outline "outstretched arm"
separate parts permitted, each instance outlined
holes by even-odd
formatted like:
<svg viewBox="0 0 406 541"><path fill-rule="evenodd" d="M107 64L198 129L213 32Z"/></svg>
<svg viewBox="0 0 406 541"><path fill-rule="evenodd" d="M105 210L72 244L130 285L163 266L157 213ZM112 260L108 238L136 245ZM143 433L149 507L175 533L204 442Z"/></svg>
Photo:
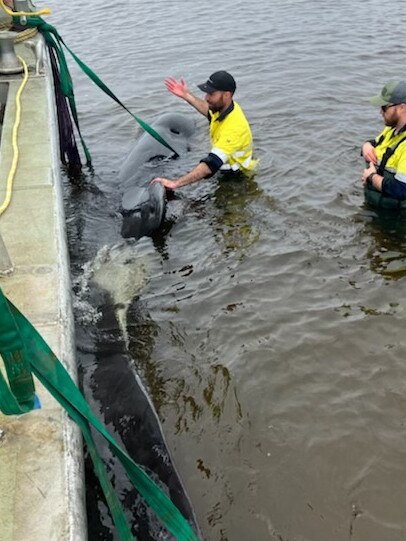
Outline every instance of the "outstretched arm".
<svg viewBox="0 0 406 541"><path fill-rule="evenodd" d="M182 99L194 107L200 113L207 117L209 108L207 102L203 99L199 98L195 96L190 92L184 79L183 78L178 81L174 78L170 77L170 78L165 79L164 83L169 92Z"/></svg>
<svg viewBox="0 0 406 541"><path fill-rule="evenodd" d="M208 165L204 162L200 162L193 170L175 180L171 180L166 178L157 177L150 182L154 183L158 183L162 184L166 188L174 190L181 187L198 181L204 178L212 176L212 172Z"/></svg>

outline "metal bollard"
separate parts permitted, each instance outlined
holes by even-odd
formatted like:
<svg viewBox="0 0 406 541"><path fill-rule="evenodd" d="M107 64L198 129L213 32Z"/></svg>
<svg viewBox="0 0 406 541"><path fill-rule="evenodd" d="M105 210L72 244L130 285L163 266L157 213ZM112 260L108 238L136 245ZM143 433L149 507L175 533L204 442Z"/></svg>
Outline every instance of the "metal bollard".
<svg viewBox="0 0 406 541"><path fill-rule="evenodd" d="M17 35L17 32L7 31L0 31L0 74L11 74L18 73L22 72L24 68L19 61L15 52L14 45L14 40Z"/></svg>
<svg viewBox="0 0 406 541"><path fill-rule="evenodd" d="M13 266L5 245L1 235L0 233L0 275L6 275L12 273L13 269Z"/></svg>

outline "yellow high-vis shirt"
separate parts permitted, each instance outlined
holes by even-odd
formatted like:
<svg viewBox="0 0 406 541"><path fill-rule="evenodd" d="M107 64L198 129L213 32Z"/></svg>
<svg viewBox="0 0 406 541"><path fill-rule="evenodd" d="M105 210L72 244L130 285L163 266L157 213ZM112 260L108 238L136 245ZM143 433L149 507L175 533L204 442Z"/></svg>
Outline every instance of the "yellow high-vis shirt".
<svg viewBox="0 0 406 541"><path fill-rule="evenodd" d="M395 175L395 179L400 181L406 183L406 141L398 146L397 145L406 138L406 134L404 130L397 134L396 135L393 127L385 127L383 131L377 136L375 141L376 145L375 148L379 166L388 148L395 148L394 153L390 156L385 165L385 170Z"/></svg>
<svg viewBox="0 0 406 541"><path fill-rule="evenodd" d="M238 103L234 101L232 109L223 113L209 113L210 125L211 153L216 155L223 163L220 170L231 170L236 171L240 170L244 172L252 171L257 164L257 160L252 158L252 133L248 122L241 108Z"/></svg>

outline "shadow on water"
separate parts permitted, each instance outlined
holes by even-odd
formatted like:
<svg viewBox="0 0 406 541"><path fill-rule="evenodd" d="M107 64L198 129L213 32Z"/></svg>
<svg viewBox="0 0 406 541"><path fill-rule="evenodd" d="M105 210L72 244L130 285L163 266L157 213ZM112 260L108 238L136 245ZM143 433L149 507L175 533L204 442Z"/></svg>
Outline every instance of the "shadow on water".
<svg viewBox="0 0 406 541"><path fill-rule="evenodd" d="M365 207L363 215L368 219L365 228L374 240L374 244L368 249L368 257L370 260L371 270L381 275L390 280L397 280L406 276L406 210L397 210L373 209Z"/></svg>
<svg viewBox="0 0 406 541"><path fill-rule="evenodd" d="M259 239L260 233L253 219L253 214L250 208L250 203L260 196L261 191L254 178L236 174L228 175L225 173L220 177L218 186L214 194L214 203L219 212L217 223L216 232L220 232L223 238L226 251L240 251L245 249L252 245Z"/></svg>
<svg viewBox="0 0 406 541"><path fill-rule="evenodd" d="M196 421L205 414L209 414L214 421L218 423L225 409L227 400L231 399L236 413L236 421L242 418L241 408L229 369L219 362L208 366L195 366L186 378L181 375L164 376L161 367L154 359L153 353L155 347L165 347L157 343L160 332L159 327L149 316L142 315L138 312L131 317L132 324L129 330L129 349L131 356L135 361L137 372L141 373L147 385L149 394L152 398L157 412L160 416L167 405L172 406L176 403L176 413L175 428L176 434L188 430L188 417ZM195 380L194 391L189 387L188 379Z"/></svg>
<svg viewBox="0 0 406 541"><path fill-rule="evenodd" d="M193 385L185 378L179 375L163 376L159 365L154 360L154 349L165 352L176 350L188 358L194 356L188 350L179 331L172 322L161 328L149 317L141 317L133 312L128 328L129 338L129 350L138 370L146 381L150 395L159 415L167 405L176 405L176 418L174 422L176 433L187 432L191 421L195 422L205 415L209 415L215 422L219 422L227 403L232 402L236 421L242 418L241 408L230 372L226 366L217 361L207 366L194 362L188 369L188 377L194 381ZM244 257L244 251L259 239L258 220L254 219L255 210L253 204L261 200L273 205L273 199L267 198L253 177L235 174L230 175L224 174L219 176L215 191L197 199L187 200L177 195L172 198L168 205L175 203L182 206L182 213L190 212L195 214L199 220L209 219L215 239L223 246L222 254L236 253L238 259ZM168 258L167 247L167 238L174 223L169 219L152 237L153 245L164 261ZM229 313L236 309L236 305L230 304L226 308ZM165 309L177 313L177 306ZM187 273L186 269L181 270Z"/></svg>
<svg viewBox="0 0 406 541"><path fill-rule="evenodd" d="M260 237L260 228L261 224L257 214L256 204L264 203L268 206L267 211L274 206L274 201L264 193L255 179L255 175L248 176L238 173L224 173L219 174L217 187L213 193L192 203L190 207L202 217L208 213L214 213L211 217L213 219L212 226L216 239L224 245L224 255L231 253L240 253L240 258L244 257L245 250L257 242ZM208 201L214 206L207 212Z"/></svg>

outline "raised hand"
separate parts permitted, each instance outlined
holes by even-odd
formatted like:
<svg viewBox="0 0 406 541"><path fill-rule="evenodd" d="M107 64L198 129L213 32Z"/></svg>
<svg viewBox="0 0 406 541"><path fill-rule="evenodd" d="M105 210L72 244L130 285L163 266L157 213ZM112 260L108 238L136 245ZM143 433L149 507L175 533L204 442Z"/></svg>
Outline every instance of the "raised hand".
<svg viewBox="0 0 406 541"><path fill-rule="evenodd" d="M184 79L182 77L179 81L172 77L168 77L170 78L165 79L164 83L166 87L171 93L180 98L185 99L189 91L186 83Z"/></svg>

